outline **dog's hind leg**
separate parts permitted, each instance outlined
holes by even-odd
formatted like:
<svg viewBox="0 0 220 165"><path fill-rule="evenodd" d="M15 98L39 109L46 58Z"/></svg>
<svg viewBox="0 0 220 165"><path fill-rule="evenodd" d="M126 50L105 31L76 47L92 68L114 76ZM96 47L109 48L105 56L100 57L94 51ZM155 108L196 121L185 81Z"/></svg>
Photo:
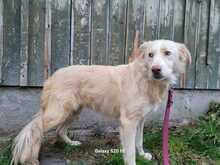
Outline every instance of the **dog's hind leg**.
<svg viewBox="0 0 220 165"><path fill-rule="evenodd" d="M75 141L71 140L68 136L68 126L70 125L71 121L71 120L73 117L71 116L72 117L68 117L70 118L65 121L65 122L58 126L57 130L56 131L59 136L60 137L61 137L63 141L70 145L75 146L77 146L81 144L81 142L77 141ZM74 118L75 120L76 116L74 116ZM77 113L76 115L78 115Z"/></svg>
<svg viewBox="0 0 220 165"><path fill-rule="evenodd" d="M39 152L43 134L43 126L42 117L41 113L38 113L29 124L26 125L17 136L14 140L13 145L13 149L12 156L11 165L13 164L16 165L20 163L23 164L39 165L38 158L38 152Z"/></svg>
<svg viewBox="0 0 220 165"><path fill-rule="evenodd" d="M51 95L46 106L41 109L38 115L27 125L23 128L23 129L15 139L14 143L13 156L11 163L16 165L20 162L22 164L38 165L38 157L42 139L44 133L60 124L65 122L68 118L74 111L74 109L76 113L79 107L80 106L76 103L78 102L72 102L75 100L69 100Z"/></svg>

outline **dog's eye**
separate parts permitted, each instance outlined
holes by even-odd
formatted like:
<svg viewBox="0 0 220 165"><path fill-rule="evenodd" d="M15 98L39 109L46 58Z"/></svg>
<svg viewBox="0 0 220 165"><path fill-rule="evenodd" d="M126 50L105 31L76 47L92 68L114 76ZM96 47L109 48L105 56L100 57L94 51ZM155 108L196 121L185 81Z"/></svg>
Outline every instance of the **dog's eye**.
<svg viewBox="0 0 220 165"><path fill-rule="evenodd" d="M170 51L166 51L163 53L167 56L171 55L171 52Z"/></svg>
<svg viewBox="0 0 220 165"><path fill-rule="evenodd" d="M148 55L148 56L152 58L154 55L154 54L150 52Z"/></svg>

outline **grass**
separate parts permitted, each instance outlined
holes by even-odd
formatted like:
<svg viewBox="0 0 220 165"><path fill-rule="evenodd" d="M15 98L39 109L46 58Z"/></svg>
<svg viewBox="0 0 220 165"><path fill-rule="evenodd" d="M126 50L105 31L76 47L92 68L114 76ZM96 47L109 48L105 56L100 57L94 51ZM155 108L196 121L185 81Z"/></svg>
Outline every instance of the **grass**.
<svg viewBox="0 0 220 165"><path fill-rule="evenodd" d="M2 143L0 145L0 165L8 165L10 164L11 156L11 146L12 142L10 141Z"/></svg>
<svg viewBox="0 0 220 165"><path fill-rule="evenodd" d="M121 165L123 164L123 160L122 155L121 153L116 153L112 155L105 161L105 165ZM136 164L139 165L156 165L156 162L144 160L146 159L142 158L144 157L138 156L136 160Z"/></svg>
<svg viewBox="0 0 220 165"><path fill-rule="evenodd" d="M195 123L189 126L177 129L175 128L170 129L169 136L169 146L170 160L172 165L201 165L205 164L212 165L220 165L220 103L211 102L209 106L209 110L207 114L203 117L199 118ZM160 160L160 164L162 164L162 134L161 136L162 130L159 128L155 129L146 129L144 136L144 146L148 149L155 154L156 157ZM123 165L122 155L116 154L111 156L107 162L112 165ZM147 162L139 157L137 159L137 164L143 164L150 165L156 162Z"/></svg>
<svg viewBox="0 0 220 165"><path fill-rule="evenodd" d="M205 116L198 119L195 123L190 125L190 126L178 128L171 128L169 134L169 146L170 160L172 165L220 165L220 103L216 103L212 102L214 103L210 103L209 110ZM76 165L76 163L82 165L97 164L104 165L123 165L122 153L98 154L94 152L95 148L107 149L116 148L121 148L118 146L119 142L112 140L114 138L105 138L95 137L87 143L83 143L83 145L79 147L73 147L60 142L53 145L51 149L53 152L55 147L58 151L63 153L66 159L69 159L69 165ZM162 144L161 133L162 132L161 128L150 128L145 130L144 139L144 146L152 152L160 162L162 165L162 153L161 149ZM9 165L11 157L11 143L8 142L4 144L0 144L0 165ZM137 165L155 165L158 163L154 161L146 161L141 157L137 157Z"/></svg>

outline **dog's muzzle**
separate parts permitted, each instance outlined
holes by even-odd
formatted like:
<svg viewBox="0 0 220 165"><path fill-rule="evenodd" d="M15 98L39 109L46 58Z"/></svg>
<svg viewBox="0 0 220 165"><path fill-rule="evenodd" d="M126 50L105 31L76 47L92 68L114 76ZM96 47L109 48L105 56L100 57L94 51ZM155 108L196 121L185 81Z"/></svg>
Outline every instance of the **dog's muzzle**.
<svg viewBox="0 0 220 165"><path fill-rule="evenodd" d="M153 66L152 69L153 78L156 79L162 79L163 77L162 73L161 72L161 68L158 66Z"/></svg>

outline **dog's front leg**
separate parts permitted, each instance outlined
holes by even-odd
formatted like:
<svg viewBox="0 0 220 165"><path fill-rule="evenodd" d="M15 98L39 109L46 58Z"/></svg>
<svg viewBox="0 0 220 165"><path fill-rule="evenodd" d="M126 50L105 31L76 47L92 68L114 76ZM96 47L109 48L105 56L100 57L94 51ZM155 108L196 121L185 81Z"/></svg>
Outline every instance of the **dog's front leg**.
<svg viewBox="0 0 220 165"><path fill-rule="evenodd" d="M136 148L137 152L139 155L143 155L144 154L143 143L143 134L144 122L144 118L142 118L138 124L137 129L135 143L136 141Z"/></svg>
<svg viewBox="0 0 220 165"><path fill-rule="evenodd" d="M124 154L123 152L123 156L125 164L126 165L136 165L135 160L135 139L137 127L137 122L135 121L126 121L128 122L123 122L121 123L120 132L121 143L123 148Z"/></svg>
<svg viewBox="0 0 220 165"><path fill-rule="evenodd" d="M152 160L152 156L151 153L146 152L146 153L144 152L143 145L143 132L145 120L143 117L143 120L142 118L138 124L137 128L136 137L135 142L136 140L136 146L137 152L141 157L142 155L145 159L149 160Z"/></svg>

